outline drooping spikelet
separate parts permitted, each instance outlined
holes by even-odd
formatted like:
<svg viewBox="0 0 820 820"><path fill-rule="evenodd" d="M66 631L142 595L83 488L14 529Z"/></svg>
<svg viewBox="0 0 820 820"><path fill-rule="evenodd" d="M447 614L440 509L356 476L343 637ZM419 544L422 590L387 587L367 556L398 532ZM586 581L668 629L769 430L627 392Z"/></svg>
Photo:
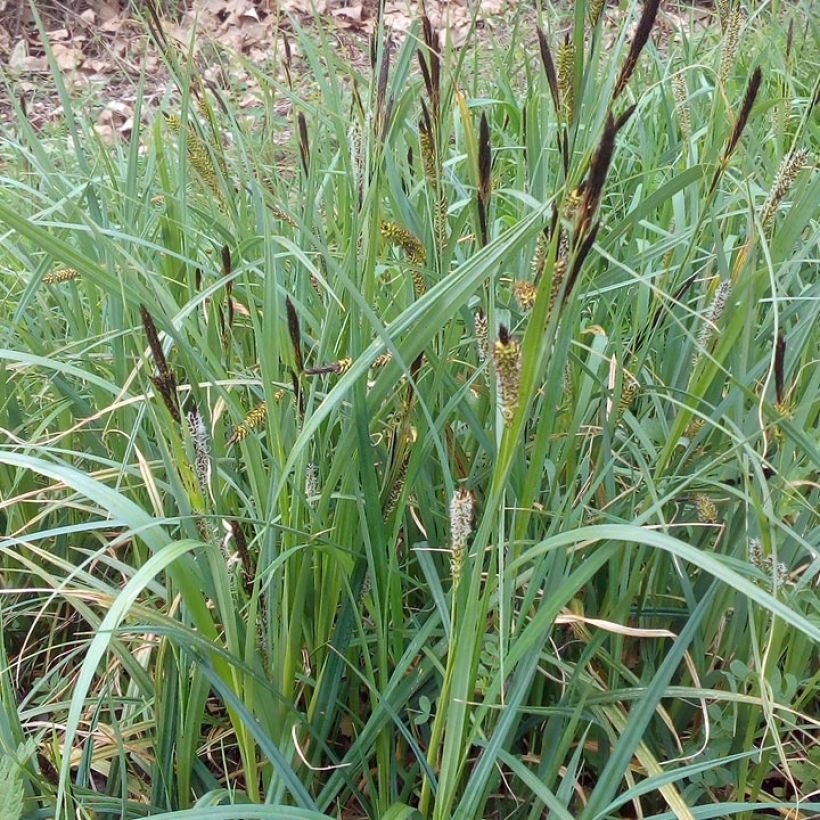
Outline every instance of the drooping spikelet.
<svg viewBox="0 0 820 820"><path fill-rule="evenodd" d="M407 448L401 458L401 461L393 478L389 493L385 503L385 516L391 515L395 510L401 497L406 481L411 454L411 450Z"/></svg>
<svg viewBox="0 0 820 820"><path fill-rule="evenodd" d="M79 273L76 269L70 268L65 268L50 272L43 276L42 283L49 286L77 279L79 277Z"/></svg>
<svg viewBox="0 0 820 820"><path fill-rule="evenodd" d="M451 545L451 569L453 588L456 589L459 585L472 531L473 521L473 497L469 490L461 488L452 497L449 510Z"/></svg>
<svg viewBox="0 0 820 820"><path fill-rule="evenodd" d="M235 429L233 434L227 443L229 447L236 443L243 441L250 433L254 429L262 425L267 417L268 409L267 401L263 400L245 416L244 420Z"/></svg>
<svg viewBox="0 0 820 820"><path fill-rule="evenodd" d="M595 28L596 27L605 6L605 0L591 0L588 7L588 21L591 28Z"/></svg>
<svg viewBox="0 0 820 820"><path fill-rule="evenodd" d="M638 381L630 377L627 381L622 390L618 408L618 414L622 415L626 410L630 408L637 397L640 389L640 385Z"/></svg>
<svg viewBox="0 0 820 820"><path fill-rule="evenodd" d="M447 197L443 189L439 189L437 196L434 217L434 230L437 248L442 249L446 247L448 239L448 215L449 207Z"/></svg>
<svg viewBox="0 0 820 820"><path fill-rule="evenodd" d="M704 428L705 422L703 418L698 417L689 422L684 432L684 436L691 442L701 431Z"/></svg>
<svg viewBox="0 0 820 820"><path fill-rule="evenodd" d="M186 140L188 160L198 175L222 204L224 198L215 166L207 146L192 127L188 127L186 135ZM166 116L170 127L175 133L179 133L181 126L181 121L176 115L170 114Z"/></svg>
<svg viewBox="0 0 820 820"><path fill-rule="evenodd" d="M703 494L700 494L695 497L695 505L699 521L702 523L713 524L717 523L718 519L717 507L712 500Z"/></svg>
<svg viewBox="0 0 820 820"><path fill-rule="evenodd" d="M521 349L519 344L509 333L506 327L502 323L499 327L499 336L494 348L494 363L497 374L502 412L505 422L508 426L512 423L519 401L521 358Z"/></svg>
<svg viewBox="0 0 820 820"><path fill-rule="evenodd" d="M364 182L364 165L365 161L364 152L364 146L361 123L355 115L348 133L348 140L350 155L352 177L352 181L358 197L359 204L361 204L363 194Z"/></svg>
<svg viewBox="0 0 820 820"><path fill-rule="evenodd" d="M384 352L375 358L370 368L376 369L380 369L388 365L392 360L392 354L388 352Z"/></svg>
<svg viewBox="0 0 820 820"><path fill-rule="evenodd" d="M734 65L737 53L742 23L742 12L740 3L736 2L734 6L728 13L727 21L725 26L723 46L720 65L718 74L720 85L725 87L730 73Z"/></svg>
<svg viewBox="0 0 820 820"><path fill-rule="evenodd" d="M315 500L320 494L320 488L318 471L318 467L315 463L311 462L306 465L305 480L305 485L304 492L309 505L313 505Z"/></svg>
<svg viewBox="0 0 820 820"><path fill-rule="evenodd" d="M247 594L251 593L253 587L255 572L247 541L243 530L238 520L223 520L226 534L221 543L221 548L229 567L241 566L243 577L243 585ZM235 546L235 551L231 553L230 546L232 540ZM231 581L235 581L232 576Z"/></svg>
<svg viewBox="0 0 820 820"><path fill-rule="evenodd" d="M478 205L482 245L486 245L488 241L488 214L493 185L492 178L492 158L488 122L486 113L482 113L480 124L478 168L479 183L477 195L477 207Z"/></svg>
<svg viewBox="0 0 820 820"><path fill-rule="evenodd" d="M725 32L729 17L730 11L730 0L716 0L716 9L718 13L719 21L721 26L721 30Z"/></svg>
<svg viewBox="0 0 820 820"><path fill-rule="evenodd" d="M676 73L673 77L673 91L677 109L681 133L685 142L689 141L692 135L691 116L688 100L688 90L685 78L682 73Z"/></svg>
<svg viewBox="0 0 820 820"><path fill-rule="evenodd" d="M770 555L765 558L764 565L770 576L772 584L772 589L775 590L785 586L789 579L788 569L785 563L781 562L775 562L773 556Z"/></svg>
<svg viewBox="0 0 820 820"><path fill-rule="evenodd" d="M514 288L515 297L522 311L527 312L531 311L536 301L537 289L535 285L531 282L525 281L516 281Z"/></svg>
<svg viewBox="0 0 820 820"><path fill-rule="evenodd" d="M180 423L180 417L177 393L177 384L175 375L169 366L160 342L158 332L152 316L144 305L140 305L141 316L151 352L158 374L149 378L165 404L175 422Z"/></svg>
<svg viewBox="0 0 820 820"><path fill-rule="evenodd" d="M196 476L204 495L209 495L212 468L211 467L210 444L208 430L198 408L194 407L187 415L187 420L194 447L195 459L194 464Z"/></svg>
<svg viewBox="0 0 820 820"><path fill-rule="evenodd" d="M574 90L575 68L575 50L571 32L567 33L558 50L558 62L557 69L561 108L561 117L567 124L571 123L574 115L575 95Z"/></svg>
<svg viewBox="0 0 820 820"><path fill-rule="evenodd" d="M351 368L353 359L348 356L334 362L315 368L308 368L304 370L305 375L310 376L320 375L332 373L343 375Z"/></svg>
<svg viewBox="0 0 820 820"><path fill-rule="evenodd" d="M426 175L435 191L438 187L438 175L435 145L431 126L427 115L426 108L423 109L424 116L420 122L419 127L419 135L421 154Z"/></svg>
<svg viewBox="0 0 820 820"><path fill-rule="evenodd" d="M797 149L788 154L781 163L778 170L770 193L761 211L761 223L765 231L769 228L781 203L793 185L800 170L807 165L808 157L808 151L804 149Z"/></svg>
<svg viewBox="0 0 820 820"><path fill-rule="evenodd" d="M727 279L720 282L715 294L708 316L703 325L700 332L697 343L696 358L709 344L714 335L718 329L718 323L724 313L731 291L731 281Z"/></svg>
<svg viewBox="0 0 820 820"><path fill-rule="evenodd" d="M477 346L479 362L482 364L489 358L490 354L487 316L480 307L476 312L474 318L474 328Z"/></svg>
<svg viewBox="0 0 820 820"><path fill-rule="evenodd" d="M567 268L569 249L567 235L564 231L559 241L558 255L554 267L550 293L549 314L551 315L562 287Z"/></svg>
<svg viewBox="0 0 820 820"><path fill-rule="evenodd" d="M393 244L401 248L407 255L408 260L415 264L422 265L426 264L426 250L423 243L410 230L395 222L387 221L382 221L380 228L382 236Z"/></svg>
<svg viewBox="0 0 820 820"><path fill-rule="evenodd" d="M640 18L635 30L627 57L622 67L613 92L613 100L617 99L624 90L636 67L640 55L649 38L652 29L654 25L660 3L660 0L645 0Z"/></svg>
<svg viewBox="0 0 820 820"><path fill-rule="evenodd" d="M548 40L546 33L538 27L537 31L542 61L547 79L548 85L553 101L556 112L558 115L560 111L560 93L557 75Z"/></svg>
<svg viewBox="0 0 820 820"><path fill-rule="evenodd" d="M274 205L269 205L270 209L273 215L279 220L284 222L294 228L298 228L298 224L295 219L280 208Z"/></svg>
<svg viewBox="0 0 820 820"><path fill-rule="evenodd" d="M748 543L747 549L749 562L759 570L763 570L765 560L761 541L757 538L752 538Z"/></svg>
<svg viewBox="0 0 820 820"><path fill-rule="evenodd" d="M545 265L549 243L545 233L541 232L538 236L536 246L531 265L531 272L534 281L538 281L543 272Z"/></svg>

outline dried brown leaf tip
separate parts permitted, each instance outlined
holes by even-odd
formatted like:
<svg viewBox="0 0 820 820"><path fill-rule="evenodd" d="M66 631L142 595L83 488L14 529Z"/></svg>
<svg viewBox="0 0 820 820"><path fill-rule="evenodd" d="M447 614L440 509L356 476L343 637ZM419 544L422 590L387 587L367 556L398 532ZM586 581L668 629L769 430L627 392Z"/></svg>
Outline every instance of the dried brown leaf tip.
<svg viewBox="0 0 820 820"><path fill-rule="evenodd" d="M642 51L649 39L659 8L660 0L646 0L625 61L620 73L613 92L613 100L616 100L625 89L637 65L638 60Z"/></svg>

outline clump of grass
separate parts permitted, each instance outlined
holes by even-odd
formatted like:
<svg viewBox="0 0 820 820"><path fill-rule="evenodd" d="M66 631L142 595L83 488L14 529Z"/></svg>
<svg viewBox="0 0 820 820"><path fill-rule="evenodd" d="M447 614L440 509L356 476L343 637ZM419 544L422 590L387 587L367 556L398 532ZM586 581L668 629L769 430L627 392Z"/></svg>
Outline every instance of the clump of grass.
<svg viewBox="0 0 820 820"><path fill-rule="evenodd" d="M262 95L257 109L244 109L245 89L215 88L149 14L186 120L135 119L131 145L103 146L58 73L52 81L64 107L60 132L35 131L14 101L13 138L0 145L3 316L0 320L0 766L28 816L250 815L384 818L704 816L727 804L738 815L816 813L811 742L816 726L816 594L820 495L815 481L817 182L808 166L815 153L816 43L772 6L757 9L743 28L743 49L731 44L739 5L719 9L723 24L655 37L658 2L633 5L624 21L605 20L602 2L551 11L553 49L537 13L538 53L524 39L533 25L510 26L510 43L453 43L422 16L409 36L377 30L363 65L345 66L328 31L293 29L270 47L279 75L246 63ZM772 133L767 114L774 106L792 112Z"/></svg>

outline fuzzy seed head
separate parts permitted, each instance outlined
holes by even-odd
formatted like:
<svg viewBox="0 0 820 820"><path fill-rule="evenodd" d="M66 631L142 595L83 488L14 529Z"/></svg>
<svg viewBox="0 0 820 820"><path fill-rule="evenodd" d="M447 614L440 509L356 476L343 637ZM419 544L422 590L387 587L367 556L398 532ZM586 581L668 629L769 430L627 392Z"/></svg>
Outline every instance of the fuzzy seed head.
<svg viewBox="0 0 820 820"><path fill-rule="evenodd" d="M494 362L498 380L502 413L507 427L511 424L518 406L520 385L521 353L520 345L514 338L510 337L505 326L501 325L499 329L499 338L494 347Z"/></svg>
<svg viewBox="0 0 820 820"><path fill-rule="evenodd" d="M701 494L695 497L695 505L699 522L707 524L715 524L718 520L718 515L716 506L713 501L706 496Z"/></svg>
<svg viewBox="0 0 820 820"><path fill-rule="evenodd" d="M381 233L384 238L404 250L408 258L412 263L422 265L426 263L426 250L423 243L410 231L396 222L384 221L381 224Z"/></svg>
<svg viewBox="0 0 820 820"><path fill-rule="evenodd" d="M761 542L758 538L754 538L749 541L747 549L749 562L758 569L763 570L764 568L764 556Z"/></svg>
<svg viewBox="0 0 820 820"><path fill-rule="evenodd" d="M489 347L488 324L487 317L483 310L479 308L475 313L474 322L475 335L477 345L479 362L482 364L489 358L490 352Z"/></svg>
<svg viewBox="0 0 820 820"><path fill-rule="evenodd" d="M704 418L695 418L687 426L684 432L684 436L691 442L702 430L705 424Z"/></svg>
<svg viewBox="0 0 820 820"><path fill-rule="evenodd" d="M727 20L720 66L718 74L720 85L725 87L730 73L734 65L738 47L743 16L739 1L730 12Z"/></svg>
<svg viewBox="0 0 820 820"><path fill-rule="evenodd" d="M472 494L467 490L462 488L456 491L451 500L449 509L451 546L451 571L453 579L453 587L456 588L460 582L462 570L472 532L474 503Z"/></svg>
<svg viewBox="0 0 820 820"><path fill-rule="evenodd" d="M235 443L243 441L250 433L254 429L264 423L267 416L268 410L267 402L263 400L252 410L247 414L242 423L235 428L233 435L228 442L229 446Z"/></svg>
<svg viewBox="0 0 820 820"><path fill-rule="evenodd" d="M210 445L208 431L203 419L198 409L194 408L187 415L187 422L194 446L195 460L194 464L196 476L203 491L207 495L210 487L211 473Z"/></svg>
<svg viewBox="0 0 820 820"><path fill-rule="evenodd" d="M532 260L531 269L533 280L537 281L543 272L545 266L548 247L548 242L545 234L543 232L539 234L534 255Z"/></svg>
<svg viewBox="0 0 820 820"><path fill-rule="evenodd" d="M537 289L533 283L525 281L517 281L514 287L514 291L516 299L522 311L527 312L531 311L536 301Z"/></svg>
<svg viewBox="0 0 820 820"><path fill-rule="evenodd" d="M640 389L639 383L635 380L630 380L623 388L618 408L618 413L623 414L633 403L637 397Z"/></svg>
<svg viewBox="0 0 820 820"><path fill-rule="evenodd" d="M718 323L726 309L731 291L731 280L722 280L716 291L708 316L701 329L698 339L698 349L696 356L703 350L707 348L710 342L718 330Z"/></svg>
<svg viewBox="0 0 820 820"><path fill-rule="evenodd" d="M320 495L320 488L318 472L318 468L316 464L312 462L307 464L305 475L305 495L311 507L316 500L314 499Z"/></svg>
<svg viewBox="0 0 820 820"><path fill-rule="evenodd" d="M685 141L689 141L692 134L691 115L688 100L689 94L685 78L682 74L678 73L673 76L673 91L676 104L681 132Z"/></svg>
<svg viewBox="0 0 820 820"><path fill-rule="evenodd" d="M74 280L79 277L79 273L76 269L70 268L64 268L53 271L45 275L42 280L43 284L51 286L60 283Z"/></svg>
<svg viewBox="0 0 820 820"><path fill-rule="evenodd" d="M769 228L781 203L793 185L801 169L808 165L808 151L804 149L798 149L785 157L779 168L771 191L762 209L761 220L764 230Z"/></svg>
<svg viewBox="0 0 820 820"><path fill-rule="evenodd" d="M564 122L568 123L572 121L574 114L575 96L574 92L575 52L574 44L571 36L568 32L558 50L558 62L557 69L561 106L561 114Z"/></svg>
<svg viewBox="0 0 820 820"><path fill-rule="evenodd" d="M605 4L605 0L591 0L591 1L588 7L588 21L591 28L595 28L602 14Z"/></svg>

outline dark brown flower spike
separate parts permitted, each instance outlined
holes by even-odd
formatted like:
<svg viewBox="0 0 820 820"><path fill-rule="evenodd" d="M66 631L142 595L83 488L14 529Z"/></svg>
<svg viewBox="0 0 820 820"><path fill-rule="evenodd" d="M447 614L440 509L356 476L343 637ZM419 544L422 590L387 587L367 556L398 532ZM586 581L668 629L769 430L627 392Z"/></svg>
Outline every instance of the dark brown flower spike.
<svg viewBox="0 0 820 820"><path fill-rule="evenodd" d="M631 104L615 121L615 129L616 133L619 132L632 116L637 107L637 104Z"/></svg>
<svg viewBox="0 0 820 820"><path fill-rule="evenodd" d="M786 346L786 341L782 332L778 332L775 349L774 370L777 402L782 405L784 402L784 387L785 383L784 376L784 369Z"/></svg>
<svg viewBox="0 0 820 820"><path fill-rule="evenodd" d="M748 121L762 82L762 73L760 67L756 67L751 77L733 130L724 152L721 164L717 169L708 193L714 190L725 167L736 149Z"/></svg>
<svg viewBox="0 0 820 820"><path fill-rule="evenodd" d="M228 246L224 245L221 252L222 256L222 272L224 277L230 276L232 269L232 262L230 250Z"/></svg>
<svg viewBox="0 0 820 820"><path fill-rule="evenodd" d="M282 35L284 55L283 64L285 72L287 84L289 88L293 87L291 75L292 55L289 40L286 33L283 30Z"/></svg>
<svg viewBox="0 0 820 820"><path fill-rule="evenodd" d="M595 241L600 225L600 219L593 224L589 231L582 239L573 259L572 266L568 275L564 292L563 302L566 303L576 282L582 266L590 251Z"/></svg>
<svg viewBox="0 0 820 820"><path fill-rule="evenodd" d="M230 534L233 538L236 548L236 552L240 560L242 566L244 587L249 596L253 587L255 573L250 553L244 532L238 521L234 520L228 523Z"/></svg>
<svg viewBox="0 0 820 820"><path fill-rule="evenodd" d="M310 156L310 152L308 134L306 119L303 112L299 112L297 117L299 136L299 144L302 164L306 176L309 172Z"/></svg>
<svg viewBox="0 0 820 820"><path fill-rule="evenodd" d="M486 114L482 113L479 136L478 157L479 184L478 193L478 206L482 245L486 245L488 241L487 217L492 188L492 162L489 129Z"/></svg>
<svg viewBox="0 0 820 820"><path fill-rule="evenodd" d="M382 56L377 87L375 124L377 133L384 135L387 122L388 112L386 102L390 62L391 44L390 39L386 38L382 52Z"/></svg>
<svg viewBox="0 0 820 820"><path fill-rule="evenodd" d="M168 371L168 366L158 335L157 329L152 317L146 307L140 304L140 312L142 321L154 361L158 371L161 373Z"/></svg>
<svg viewBox="0 0 820 820"><path fill-rule="evenodd" d="M661 0L646 0L630 46L628 54L620 73L613 92L613 101L617 99L624 90L636 68L639 57L648 40L654 24Z"/></svg>
<svg viewBox="0 0 820 820"><path fill-rule="evenodd" d="M431 108L433 122L437 128L440 123L440 45L438 33L434 31L429 17L423 14L422 19L423 38L426 49L426 55L421 48L417 50L418 60Z"/></svg>
<svg viewBox="0 0 820 820"><path fill-rule="evenodd" d="M298 372L304 371L304 364L301 346L301 334L298 316L292 302L289 297L286 297L286 309L289 334L294 351L295 360Z"/></svg>
<svg viewBox="0 0 820 820"><path fill-rule="evenodd" d="M179 424L181 420L178 403L176 379L174 373L170 370L159 340L157 329L152 317L144 305L140 305L140 313L153 359L158 372L157 376L150 377L152 383L164 402L174 420Z"/></svg>
<svg viewBox="0 0 820 820"><path fill-rule="evenodd" d="M736 148L749 119L750 114L759 91L762 80L762 73L760 67L756 67L753 73L747 88L741 108L740 112L724 155L727 160L730 157Z"/></svg>
<svg viewBox="0 0 820 820"><path fill-rule="evenodd" d="M641 331L636 338L631 349L632 355L642 347L645 340L656 330L660 323L664 314L664 306L659 306L655 311L652 320ZM679 304L697 278L697 272L687 278L672 297L671 302L672 305Z"/></svg>
<svg viewBox="0 0 820 820"><path fill-rule="evenodd" d="M579 209L576 223L575 240L576 246L582 242L591 223L599 204L613 155L615 138L617 132L616 123L609 113L598 148L592 160L584 186L584 193Z"/></svg>
<svg viewBox="0 0 820 820"><path fill-rule="evenodd" d="M560 112L560 94L556 70L549 46L548 40L545 32L540 27L537 31L539 42L542 63L545 71L550 92L556 112Z"/></svg>

